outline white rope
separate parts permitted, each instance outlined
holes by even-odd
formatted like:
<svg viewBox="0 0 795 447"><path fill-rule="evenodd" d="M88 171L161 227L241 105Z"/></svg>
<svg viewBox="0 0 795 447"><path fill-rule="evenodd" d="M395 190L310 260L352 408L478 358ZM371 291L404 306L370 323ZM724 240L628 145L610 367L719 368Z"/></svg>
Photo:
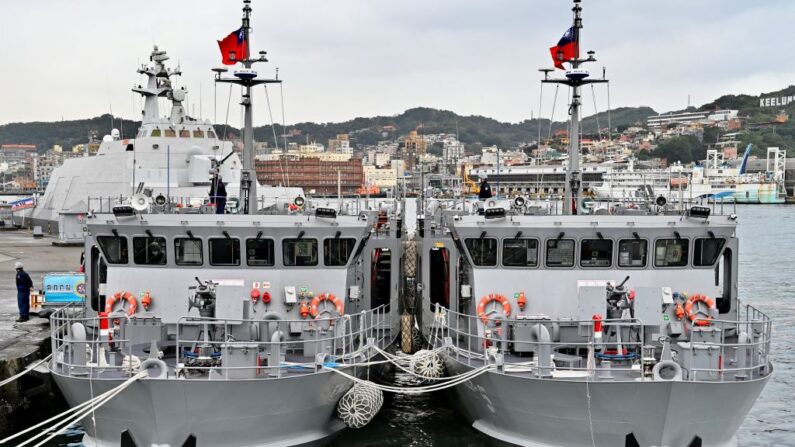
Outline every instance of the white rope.
<svg viewBox="0 0 795 447"><path fill-rule="evenodd" d="M43 363L49 360L53 356L50 353L48 356L41 360L29 366L19 373L4 380L0 382L0 387L2 387L9 383L10 383L21 377L25 375Z"/></svg>
<svg viewBox="0 0 795 447"><path fill-rule="evenodd" d="M325 367L323 368L343 376L356 383L371 384L382 391L397 394L415 395L438 391L454 387L492 370L497 367L494 365L486 365L474 369L466 373L456 376L455 380L452 380L448 382L408 388L390 386L371 382L346 373L340 370L332 368Z"/></svg>
<svg viewBox="0 0 795 447"><path fill-rule="evenodd" d="M104 393L91 400L85 402L47 420L16 434L1 440L0 441L1 445L33 430L71 413L78 412L77 416L69 420L57 422L51 426L46 428L26 441L17 445L17 447L25 446L55 430L50 436L33 447L39 447L43 445L60 434L67 428L71 426L108 402L137 380L148 376L147 372L141 372L114 388Z"/></svg>
<svg viewBox="0 0 795 447"><path fill-rule="evenodd" d="M595 369L594 358L593 354L594 352L594 348L593 341L590 342L588 352L589 358L588 358L586 367L588 371L585 382L586 386L587 410L588 414L588 418L592 447L596 447L592 415L591 408L591 397L589 385L591 376Z"/></svg>

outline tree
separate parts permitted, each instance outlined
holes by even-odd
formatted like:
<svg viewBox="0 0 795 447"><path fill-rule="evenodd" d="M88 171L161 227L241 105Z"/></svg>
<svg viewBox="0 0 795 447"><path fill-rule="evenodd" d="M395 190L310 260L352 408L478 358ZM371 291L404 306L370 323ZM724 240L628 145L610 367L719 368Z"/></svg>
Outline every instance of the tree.
<svg viewBox="0 0 795 447"><path fill-rule="evenodd" d="M670 164L678 161L684 164L705 159L706 150L703 144L695 136L686 136L676 137L666 140L657 146L653 152L653 156L666 159Z"/></svg>

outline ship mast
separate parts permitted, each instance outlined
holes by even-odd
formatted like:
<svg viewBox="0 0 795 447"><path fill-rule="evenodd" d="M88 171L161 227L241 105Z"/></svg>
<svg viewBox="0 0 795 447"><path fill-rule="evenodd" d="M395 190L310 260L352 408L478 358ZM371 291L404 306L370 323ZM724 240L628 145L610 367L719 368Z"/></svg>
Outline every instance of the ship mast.
<svg viewBox="0 0 795 447"><path fill-rule="evenodd" d="M256 71L252 70L253 64L259 62L267 62L265 51L259 51L259 57L252 59L250 55L250 32L251 0L243 0L244 5L243 9L242 28L246 45L244 58L238 61L244 68L233 73L235 77L231 78L221 78L221 72L217 71L215 81L240 85L244 88L241 103L244 109L243 148L240 191L239 199L242 206L243 214L255 214L257 210L257 189L256 172L254 166L252 99L251 92L252 87L262 84L275 83L281 83L279 79L258 79Z"/></svg>
<svg viewBox="0 0 795 447"><path fill-rule="evenodd" d="M605 83L609 81L603 77L602 79L587 79L589 75L588 71L580 68L583 63L596 61L594 51L588 51L585 59L580 57L579 43L582 26L582 13L581 0L573 0L573 31L576 51L573 59L564 59L562 52L558 52L557 57L560 62L570 63L571 69L566 71L565 78L549 78L549 70L543 70L545 76L541 83L553 83L567 85L572 89L572 100L569 111L570 115L570 129L568 155L568 167L566 173L565 189L563 205L564 214L577 214L582 193L582 189L580 165L580 114L581 98L580 93L582 85L597 83Z"/></svg>

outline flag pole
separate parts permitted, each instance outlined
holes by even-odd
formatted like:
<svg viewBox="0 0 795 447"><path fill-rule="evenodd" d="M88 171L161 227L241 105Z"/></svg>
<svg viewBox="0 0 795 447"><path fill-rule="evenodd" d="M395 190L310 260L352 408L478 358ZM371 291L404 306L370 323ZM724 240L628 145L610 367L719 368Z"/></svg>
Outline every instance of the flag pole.
<svg viewBox="0 0 795 447"><path fill-rule="evenodd" d="M242 27L236 32L242 32L244 44L244 52L242 59L232 58L222 53L224 60L231 59L243 65L243 69L234 71L232 79L221 77L221 72L216 72L215 81L241 85L243 89L241 104L244 108L243 147L239 200L242 207L243 214L255 214L257 210L257 183L254 159L253 138L253 104L251 92L253 87L261 84L280 83L279 79L261 79L257 77L257 72L252 69L253 65L258 62L268 62L265 51L260 51L258 58L251 58L250 43L251 27L250 29L251 0L243 0L243 10Z"/></svg>
<svg viewBox="0 0 795 447"><path fill-rule="evenodd" d="M569 63L571 67L565 74L565 78L549 78L550 71L544 70L544 78L541 83L553 83L566 85L572 88L572 98L570 106L570 127L568 157L563 205L564 214L578 214L580 200L582 196L582 186L580 164L580 117L581 97L580 93L582 85L597 83L606 83L608 79L589 79L588 71L580 68L582 64L596 61L594 51L587 51L587 58L581 58L579 44L582 25L582 13L581 0L573 0L573 24L571 30L575 50L572 58L563 60L563 52L558 51L557 55L553 54L554 61L559 68L564 63Z"/></svg>

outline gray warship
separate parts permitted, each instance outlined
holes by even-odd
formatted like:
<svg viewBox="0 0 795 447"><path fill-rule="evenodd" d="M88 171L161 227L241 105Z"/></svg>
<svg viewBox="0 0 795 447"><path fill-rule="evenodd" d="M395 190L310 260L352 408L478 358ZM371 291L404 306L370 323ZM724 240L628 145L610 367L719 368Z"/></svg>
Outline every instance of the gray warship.
<svg viewBox="0 0 795 447"><path fill-rule="evenodd" d="M136 85L132 90L143 98L144 104L141 113L142 125L131 138L114 129L100 141L94 142L97 146L96 154L92 154L88 144L83 156L65 160L63 165L55 169L44 193L26 218L59 236L60 241L78 243L84 241L85 213L98 205L98 201L129 204L134 196L139 200L154 200L159 196L181 198L187 205L198 205L202 203L188 203L187 198L203 196L210 187L210 180L207 175L208 170L215 167L222 179L229 184L228 188L230 211L235 212L239 193L241 162L230 141L225 141L226 135L218 135L211 121L190 116L185 107L189 92L178 84L177 77L182 74L179 67L170 68L166 65L169 60L167 52L155 46L149 56L149 63L138 67L138 74L146 78L145 83ZM261 186L257 189L261 207L280 202L290 201L304 192L299 188L289 188L278 186ZM163 116L159 101L170 104L170 109ZM144 194L146 199L135 195Z"/></svg>
<svg viewBox="0 0 795 447"><path fill-rule="evenodd" d="M166 196L158 200L135 199L129 203L94 199L86 216L85 260L86 298L84 307L61 309L51 316L53 357L49 364L50 373L85 429L85 446L288 446L321 443L345 428L337 402L357 389L347 377L368 378L372 371L372 360L395 339L399 322L398 284L402 254L401 233L404 212L399 201L319 203L298 195L289 203L262 206L253 167L252 95L254 86L281 81L260 78L251 65L266 61L263 52L253 59L247 52L238 60L243 67L227 77L217 69L216 81L242 85L245 119L243 161L239 171L240 213L219 215L214 205L205 198ZM244 0L242 32L248 39L251 9L249 0ZM204 183L217 177L221 162L204 165ZM139 134L151 136L162 124L144 122ZM146 91L147 109L155 106L159 93ZM382 401L377 395L367 402L377 408Z"/></svg>
<svg viewBox="0 0 795 447"><path fill-rule="evenodd" d="M772 320L754 307L742 304L738 295L738 260L737 215L717 204L707 207L685 202L669 203L664 197L639 200L611 200L606 207L582 195L579 162L580 91L583 85L607 80L591 78L582 65L596 60L593 51L582 59L578 52L572 59L558 60L571 66L564 79L551 78L547 69L544 81L571 87L569 164L566 174L566 190L559 207L531 203L527 198L475 200L430 200L423 205L418 226L422 293L417 316L432 348L442 356L448 375L458 375L489 365L489 371L451 389L452 401L477 430L504 444L527 446L720 446L736 446L735 434L774 371L769 358ZM574 0L572 31L577 42L582 25L580 0Z"/></svg>

